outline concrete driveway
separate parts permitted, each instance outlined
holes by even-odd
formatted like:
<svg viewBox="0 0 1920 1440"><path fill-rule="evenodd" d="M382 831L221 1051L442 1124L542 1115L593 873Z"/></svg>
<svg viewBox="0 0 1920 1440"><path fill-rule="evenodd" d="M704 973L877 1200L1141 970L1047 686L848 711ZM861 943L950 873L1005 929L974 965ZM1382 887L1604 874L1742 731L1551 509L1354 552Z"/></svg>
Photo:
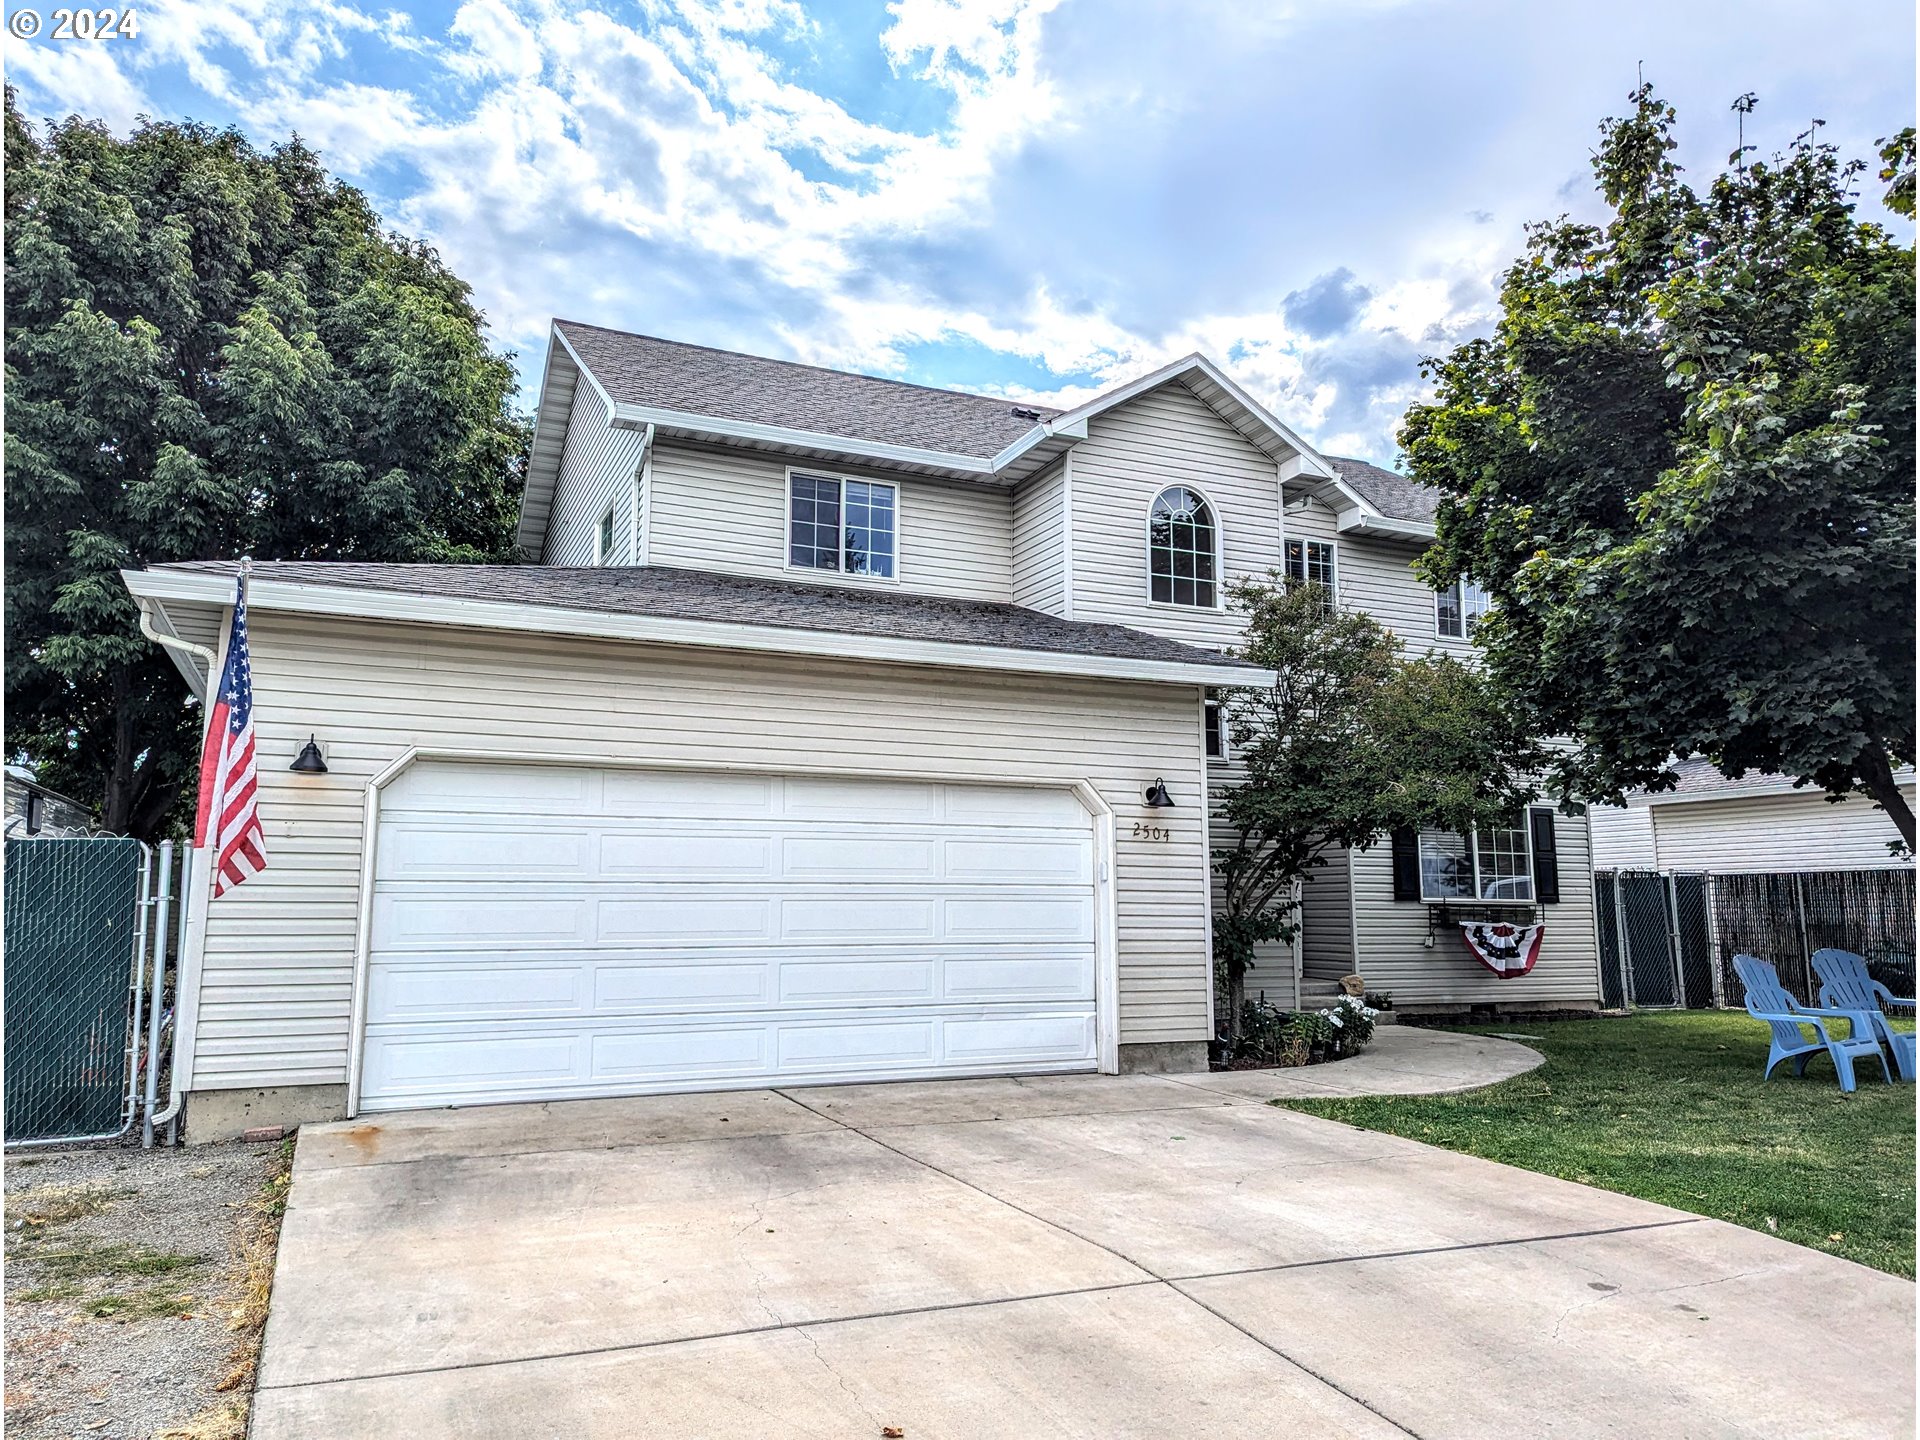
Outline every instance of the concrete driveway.
<svg viewBox="0 0 1920 1440"><path fill-rule="evenodd" d="M1243 1077L1133 1076L908 1084L422 1112L302 1131L256 1399L254 1440L323 1436L625 1437L636 1436L966 1437L1175 1437L1890 1436L1914 1433L1914 1287L1907 1282L1716 1221L1269 1107Z"/></svg>

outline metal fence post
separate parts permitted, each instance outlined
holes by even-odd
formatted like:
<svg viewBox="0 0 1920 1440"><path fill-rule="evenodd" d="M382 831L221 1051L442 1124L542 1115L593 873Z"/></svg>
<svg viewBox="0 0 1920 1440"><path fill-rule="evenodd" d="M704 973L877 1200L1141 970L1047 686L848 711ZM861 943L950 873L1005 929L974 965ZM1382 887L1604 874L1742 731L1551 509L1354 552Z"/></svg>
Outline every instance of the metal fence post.
<svg viewBox="0 0 1920 1440"><path fill-rule="evenodd" d="M1676 879L1670 871L1661 875L1667 921L1669 952L1673 970L1675 1002L1679 1008L1687 1008L1687 990L1678 913Z"/></svg>
<svg viewBox="0 0 1920 1440"><path fill-rule="evenodd" d="M1616 958L1619 970L1623 1003L1629 1009L1633 1007L1635 999L1632 984L1630 958L1630 947L1625 918L1623 871L1616 869L1614 879L1615 932Z"/></svg>
<svg viewBox="0 0 1920 1440"><path fill-rule="evenodd" d="M1811 950L1809 944L1806 914L1804 880L1802 873L1796 871L1793 876L1802 969L1802 992L1806 995L1808 1004L1816 1003L1811 975Z"/></svg>
<svg viewBox="0 0 1920 1440"><path fill-rule="evenodd" d="M142 1134L143 1148L152 1149L160 1057L164 987L167 951L169 910L172 891L174 846L170 839L159 845L158 881L155 899L152 975L147 1031L148 1041Z"/></svg>

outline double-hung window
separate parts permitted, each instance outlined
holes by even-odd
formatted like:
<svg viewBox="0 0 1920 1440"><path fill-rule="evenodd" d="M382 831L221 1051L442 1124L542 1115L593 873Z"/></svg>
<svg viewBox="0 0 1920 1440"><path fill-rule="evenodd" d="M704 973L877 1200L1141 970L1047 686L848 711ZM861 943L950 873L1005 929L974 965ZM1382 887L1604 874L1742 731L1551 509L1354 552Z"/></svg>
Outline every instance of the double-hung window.
<svg viewBox="0 0 1920 1440"><path fill-rule="evenodd" d="M829 570L855 576L889 579L895 575L898 510L898 488L888 483L834 478L795 473L789 480L789 565L796 567Z"/></svg>
<svg viewBox="0 0 1920 1440"><path fill-rule="evenodd" d="M1217 701L1205 701L1204 706L1203 734L1205 756L1209 758L1224 758L1226 752L1225 735L1221 703Z"/></svg>
<svg viewBox="0 0 1920 1440"><path fill-rule="evenodd" d="M1417 836L1421 900L1431 902L1462 901L1530 903L1535 899L1533 855L1529 827L1524 825L1481 830L1470 836L1440 831L1423 831Z"/></svg>
<svg viewBox="0 0 1920 1440"><path fill-rule="evenodd" d="M1473 581L1462 579L1436 591L1435 612L1436 633L1441 637L1462 638L1471 636L1487 612L1489 605L1487 593Z"/></svg>
<svg viewBox="0 0 1920 1440"><path fill-rule="evenodd" d="M1335 543L1328 541L1293 539L1285 542L1284 571L1290 584L1314 584L1323 588L1326 607L1331 610L1337 602L1337 560Z"/></svg>

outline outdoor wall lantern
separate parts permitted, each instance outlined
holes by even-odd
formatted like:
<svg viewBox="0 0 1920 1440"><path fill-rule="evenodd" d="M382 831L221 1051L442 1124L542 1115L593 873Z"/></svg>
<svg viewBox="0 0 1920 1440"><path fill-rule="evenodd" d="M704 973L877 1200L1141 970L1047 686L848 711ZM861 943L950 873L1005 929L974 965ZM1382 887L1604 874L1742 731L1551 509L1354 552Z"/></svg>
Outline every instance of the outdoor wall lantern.
<svg viewBox="0 0 1920 1440"><path fill-rule="evenodd" d="M328 768L317 746L316 738L311 735L309 740L289 767L292 772L300 774L315 775L328 773Z"/></svg>
<svg viewBox="0 0 1920 1440"><path fill-rule="evenodd" d="M1168 792L1163 779L1158 779L1145 791L1145 803L1150 808L1173 808L1175 804Z"/></svg>

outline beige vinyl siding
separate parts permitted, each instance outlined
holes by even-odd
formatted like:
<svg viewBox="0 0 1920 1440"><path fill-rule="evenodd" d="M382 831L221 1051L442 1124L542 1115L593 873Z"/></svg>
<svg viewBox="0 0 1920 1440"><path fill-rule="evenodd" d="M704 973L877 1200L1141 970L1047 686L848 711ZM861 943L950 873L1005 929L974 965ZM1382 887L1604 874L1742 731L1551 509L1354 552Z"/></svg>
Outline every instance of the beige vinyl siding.
<svg viewBox="0 0 1920 1440"><path fill-rule="evenodd" d="M1435 625L1435 594L1411 568L1425 546L1421 543L1339 533L1333 511L1316 499L1289 509L1284 518L1286 537L1333 541L1336 547L1336 569L1339 601L1345 610L1364 612L1394 632L1412 654L1434 649L1464 658L1474 654L1469 639L1438 636Z"/></svg>
<svg viewBox="0 0 1920 1440"><path fill-rule="evenodd" d="M581 391L574 405L554 495L545 563L563 566L595 565L595 537L602 518L611 511L613 518L613 550L604 563L623 565L636 563L635 518L638 510L636 489L645 443L645 431L612 427L605 404L589 386Z"/></svg>
<svg viewBox="0 0 1920 1440"><path fill-rule="evenodd" d="M1652 815L1645 807L1591 806L1593 863L1596 870L1641 869L1656 869Z"/></svg>
<svg viewBox="0 0 1920 1440"><path fill-rule="evenodd" d="M1512 1005L1591 1002L1599 999L1598 965L1586 817L1555 814L1560 902L1538 906L1547 927L1540 958L1529 975L1505 980L1497 978L1468 953L1456 925L1436 930L1433 949L1425 948L1429 916L1427 904L1393 899L1391 846L1385 842L1350 854L1360 941L1360 970L1370 989L1391 992L1396 1006L1489 1004Z"/></svg>
<svg viewBox="0 0 1920 1440"><path fill-rule="evenodd" d="M1724 800L1673 802L1651 806L1656 864L1661 869L1737 873L1898 868L1911 863L1893 858L1886 846L1900 837L1890 817L1864 797L1854 796L1832 805L1821 793L1800 793ZM1905 790L1909 805L1914 804L1914 790Z"/></svg>
<svg viewBox="0 0 1920 1440"><path fill-rule="evenodd" d="M1256 448L1181 384L1172 382L1091 420L1089 435L1071 451L1072 573L1070 606L1073 619L1124 624L1194 644L1221 647L1237 643L1242 632L1238 617L1224 607L1224 581L1238 576L1266 573L1280 564L1279 480L1276 462ZM1222 609L1208 610L1149 602L1148 517L1154 497L1173 484L1195 488L1212 504L1223 541Z"/></svg>
<svg viewBox="0 0 1920 1440"><path fill-rule="evenodd" d="M881 480L900 488L895 581L852 580L838 572L787 567L787 465L785 461L736 451L658 444L650 468L648 543L650 564L825 583L891 585L910 591L997 601L1013 599L1012 500L1005 490L824 466L795 466L804 473Z"/></svg>
<svg viewBox="0 0 1920 1440"><path fill-rule="evenodd" d="M1348 853L1338 849L1327 852L1325 865L1313 871L1312 879L1302 886L1302 975L1317 980L1337 979L1356 971Z"/></svg>
<svg viewBox="0 0 1920 1440"><path fill-rule="evenodd" d="M1068 479L1070 462L1064 461L1021 484L1013 495L1012 532L1012 600L1017 604L1056 615L1068 615Z"/></svg>
<svg viewBox="0 0 1920 1440"><path fill-rule="evenodd" d="M907 667L256 613L252 641L267 870L210 906L192 1089L345 1082L366 782L411 746L624 762L647 759L845 774L923 773L957 778L1093 784L1115 810L1119 1039L1123 1044L1206 1039L1208 955L1200 807L1158 813L1174 837L1158 843L1131 834L1152 778L1199 774L1202 748L1192 688L1042 677L1008 677ZM321 737L330 771L322 777L293 776L285 766L311 731Z"/></svg>

